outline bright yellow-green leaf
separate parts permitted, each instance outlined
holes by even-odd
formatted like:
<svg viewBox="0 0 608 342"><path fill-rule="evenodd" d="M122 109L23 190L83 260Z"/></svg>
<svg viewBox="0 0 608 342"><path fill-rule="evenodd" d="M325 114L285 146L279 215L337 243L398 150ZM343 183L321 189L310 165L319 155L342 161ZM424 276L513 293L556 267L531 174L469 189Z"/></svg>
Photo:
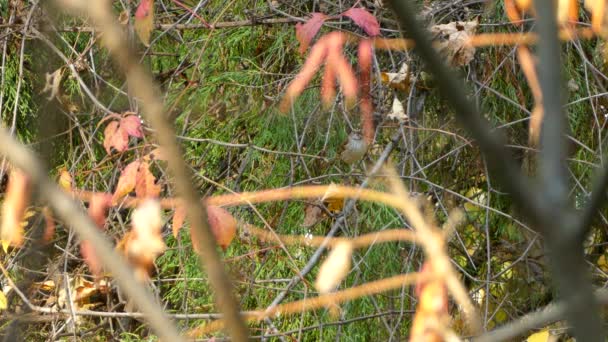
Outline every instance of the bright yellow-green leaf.
<svg viewBox="0 0 608 342"><path fill-rule="evenodd" d="M5 310L7 309L8 305L7 299L5 295L1 290L0 292L0 311Z"/></svg>
<svg viewBox="0 0 608 342"><path fill-rule="evenodd" d="M527 338L527 342L546 342L549 340L550 334L548 330L544 330L542 331L541 331L531 335Z"/></svg>

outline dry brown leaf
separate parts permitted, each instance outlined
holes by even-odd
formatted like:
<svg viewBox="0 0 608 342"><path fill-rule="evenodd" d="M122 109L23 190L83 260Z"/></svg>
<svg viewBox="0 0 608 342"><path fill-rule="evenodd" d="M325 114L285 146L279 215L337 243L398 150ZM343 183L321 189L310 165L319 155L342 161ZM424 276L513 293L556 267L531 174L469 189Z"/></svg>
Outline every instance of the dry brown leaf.
<svg viewBox="0 0 608 342"><path fill-rule="evenodd" d="M324 218L324 214L322 209L319 205L315 204L308 204L305 208L305 214L304 219L302 225L302 227L308 228L313 226L319 222Z"/></svg>
<svg viewBox="0 0 608 342"><path fill-rule="evenodd" d="M390 72L381 72L381 82L389 86L390 88L398 90L405 93L409 93L410 86L411 82L411 74L409 70L409 65L404 62L401 66L398 72L394 73Z"/></svg>
<svg viewBox="0 0 608 342"><path fill-rule="evenodd" d="M473 60L476 49L474 47L469 45L468 42L470 38L475 32L478 26L478 20L465 22L459 21L446 24L432 26L431 31L433 35L439 38L439 42L436 44L438 49L447 59L448 64L454 66L463 66L468 64Z"/></svg>
<svg viewBox="0 0 608 342"><path fill-rule="evenodd" d="M115 203L121 198L127 195L134 190L137 182L137 177L139 172L139 168L141 163L140 161L136 160L127 165L120 175L116 189L114 193L112 201Z"/></svg>
<svg viewBox="0 0 608 342"><path fill-rule="evenodd" d="M112 197L110 194L98 193L93 195L89 204L88 213L93 221L100 230L104 230L107 212L112 203ZM86 240L83 240L80 245L80 252L91 273L96 277L100 277L102 274L102 265L93 248L90 242Z"/></svg>

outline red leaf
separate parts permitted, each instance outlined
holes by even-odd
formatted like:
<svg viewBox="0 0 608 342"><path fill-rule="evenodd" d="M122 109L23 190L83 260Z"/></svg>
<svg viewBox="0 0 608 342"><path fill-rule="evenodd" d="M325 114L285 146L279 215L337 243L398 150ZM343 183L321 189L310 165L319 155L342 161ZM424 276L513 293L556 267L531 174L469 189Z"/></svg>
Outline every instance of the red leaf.
<svg viewBox="0 0 608 342"><path fill-rule="evenodd" d="M342 14L343 16L347 16L355 22L355 24L362 28L369 36L376 36L380 34L380 26L376 18L370 13L366 10L362 8L352 8Z"/></svg>
<svg viewBox="0 0 608 342"><path fill-rule="evenodd" d="M142 138L143 134L141 128L141 122L140 118L136 115L130 115L125 117L120 120L120 129L124 130L128 135L138 138Z"/></svg>
<svg viewBox="0 0 608 342"><path fill-rule="evenodd" d="M126 166L122 172L119 178L117 186L112 199L114 203L119 199L128 194L135 189L139 167L141 163L140 161L134 161Z"/></svg>
<svg viewBox="0 0 608 342"><path fill-rule="evenodd" d="M134 27L137 34L142 42L145 46L149 46L150 36L152 30L154 26L154 21L153 0L142 0L136 11L135 16L135 20Z"/></svg>
<svg viewBox="0 0 608 342"><path fill-rule="evenodd" d="M154 176L149 169L149 164L146 162L141 162L136 176L135 191L137 197L141 198L154 197L159 197L161 189L160 185L156 184L155 181L156 180Z"/></svg>
<svg viewBox="0 0 608 342"><path fill-rule="evenodd" d="M140 19L142 19L150 14L153 8L153 1L151 0L142 0L139 5L137 9L135 14L135 18Z"/></svg>
<svg viewBox="0 0 608 342"><path fill-rule="evenodd" d="M305 24L297 23L295 27L296 31L296 37L300 44L299 53L304 54L305 53L312 40L318 32L323 24L329 17L322 13L312 13L311 17Z"/></svg>

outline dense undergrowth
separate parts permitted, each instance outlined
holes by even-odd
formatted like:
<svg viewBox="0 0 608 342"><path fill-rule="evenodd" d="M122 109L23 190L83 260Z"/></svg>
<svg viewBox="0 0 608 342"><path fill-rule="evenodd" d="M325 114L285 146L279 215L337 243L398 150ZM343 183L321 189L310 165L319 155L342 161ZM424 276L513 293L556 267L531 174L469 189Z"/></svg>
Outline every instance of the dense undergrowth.
<svg viewBox="0 0 608 342"><path fill-rule="evenodd" d="M477 298L488 329L549 303L552 298L543 250L533 234L521 222L511 200L488 176L478 149L460 127L434 89L433 81L421 73L421 62L408 51L377 51L374 72L396 72L405 60L419 79L411 92L392 91L376 77L373 88L377 134L364 163L349 167L335 157L351 129L360 127L357 110L346 110L340 100L328 110L320 105L317 79L286 116L278 113L277 104L285 87L303 63L292 24L273 24L211 30L155 31L150 49L140 46L141 62L148 66L163 90L168 114L173 117L188 163L195 172L194 183L201 195L279 188L293 185L341 183L360 184L395 132L403 132L389 160L396 167L409 190L431 200L435 217L442 223L452 207L464 208L467 218L450 242L450 253L473 297ZM128 153L107 156L103 148L103 130L97 125L106 114L93 102L66 68L59 98L46 100L40 92L45 77L35 71L52 72L66 64L55 56L50 64L36 58L38 53L53 54L37 37L27 37L25 55L19 56L23 37L14 30L4 43L1 109L4 126L13 127L21 140L43 151L43 145L52 143L54 173L65 167L74 175L77 189L112 191L123 166L151 149L152 135L147 133L143 144L132 145ZM343 304L338 318L325 309L272 319L273 330L265 323L252 326L253 336L272 335L274 327L290 339L315 340L404 340L408 334L415 305L412 288L405 288ZM587 97L605 92L596 40L563 44L563 76L569 87L565 93L572 139L569 165L572 177L572 200L582 203L591 172L600 162L606 113L605 97ZM459 70L469 86L470 93L494 125L508 136L512 150L528 173L535 173L535 149L528 146L527 121L533 100L511 46L478 49L474 62ZM242 235L222 254L244 311L267 307L311 256L315 249L263 243ZM156 261L156 272L150 284L169 313L215 313L212 294L187 234L174 238L166 228L167 251ZM103 50L91 44L90 33L44 32L63 54L74 62L78 50L97 73L80 72L82 79L104 106L116 113L138 109L124 81ZM75 277L89 274L77 251L77 238L67 228L59 230L44 254L33 241L28 248L11 250L1 260L16 280L38 282L55 277L49 269ZM354 254L354 268L342 286L348 287L419 269L422 258L421 249L408 243L377 244ZM312 227L303 227L306 202L296 200L229 209L242 221L261 227L268 225L278 233L324 235L340 213L336 211ZM318 2L279 2L280 13L271 9L266 1L209 1L200 15L210 22L246 20L252 16L279 16L285 12L298 17L319 10ZM134 319L106 319L83 316L76 330L82 340L152 340L144 324ZM506 22L501 6L485 6L478 2L466 5L443 3L433 18L441 23L479 17L481 32L516 30ZM349 214L342 234L352 235L408 225L397 212L377 204L359 203L354 212ZM603 247L607 224L599 219L589 241L588 258L598 283L605 282L608 269ZM409 96L425 97L423 110L414 121L401 125L386 118L394 95L406 104ZM62 336L60 320L48 322L24 321L26 340L45 340ZM117 240L127 229L129 209L110 210L107 234ZM157 23L171 23L189 15L170 1L157 1ZM312 285L316 270L288 292L285 302L315 295ZM388 9L370 6L382 24L385 36L394 36L397 28ZM94 300L99 310L111 310L121 302L114 293ZM162 180L164 196L173 195L162 163L152 170ZM326 13L339 13L352 5L353 1L338 5L322 2ZM358 31L345 19L322 29L325 33L337 28ZM61 124L47 136L36 135L52 120ZM179 319L181 328L200 326L205 320ZM23 267L32 254L42 254L39 264ZM43 223L35 216L30 221L30 233ZM462 320L456 306L450 309L457 326ZM82 23L67 19L56 25L67 26ZM350 60L356 64L355 50L347 48ZM51 294L37 293L39 305ZM13 322L8 314L2 316L5 327ZM18 299L10 296L12 308L20 305Z"/></svg>

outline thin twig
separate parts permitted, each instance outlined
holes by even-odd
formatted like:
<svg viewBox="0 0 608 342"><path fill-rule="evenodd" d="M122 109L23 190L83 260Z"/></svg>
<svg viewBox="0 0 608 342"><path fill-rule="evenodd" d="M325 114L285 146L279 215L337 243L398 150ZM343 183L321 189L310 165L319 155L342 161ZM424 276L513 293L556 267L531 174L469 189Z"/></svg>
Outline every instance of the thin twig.
<svg viewBox="0 0 608 342"><path fill-rule="evenodd" d="M225 315L227 323L227 331L234 341L247 341L249 334L240 314L239 306L233 293L233 288L218 254L215 240L208 225L206 210L201 210L199 200L190 181L191 175L182 157L183 153L176 141L174 129L168 122L164 112L164 107L153 80L149 73L139 64L138 59L130 46L120 25L116 22L108 3L100 0L91 2L83 0L56 0L61 7L86 12L95 25L100 27L103 34L102 41L126 75L131 89L142 105L144 117L148 120L155 131L160 144L166 153L169 169L175 181L176 190L183 198L193 237L199 247L199 260L208 273L210 282L215 294L215 298L219 308Z"/></svg>

